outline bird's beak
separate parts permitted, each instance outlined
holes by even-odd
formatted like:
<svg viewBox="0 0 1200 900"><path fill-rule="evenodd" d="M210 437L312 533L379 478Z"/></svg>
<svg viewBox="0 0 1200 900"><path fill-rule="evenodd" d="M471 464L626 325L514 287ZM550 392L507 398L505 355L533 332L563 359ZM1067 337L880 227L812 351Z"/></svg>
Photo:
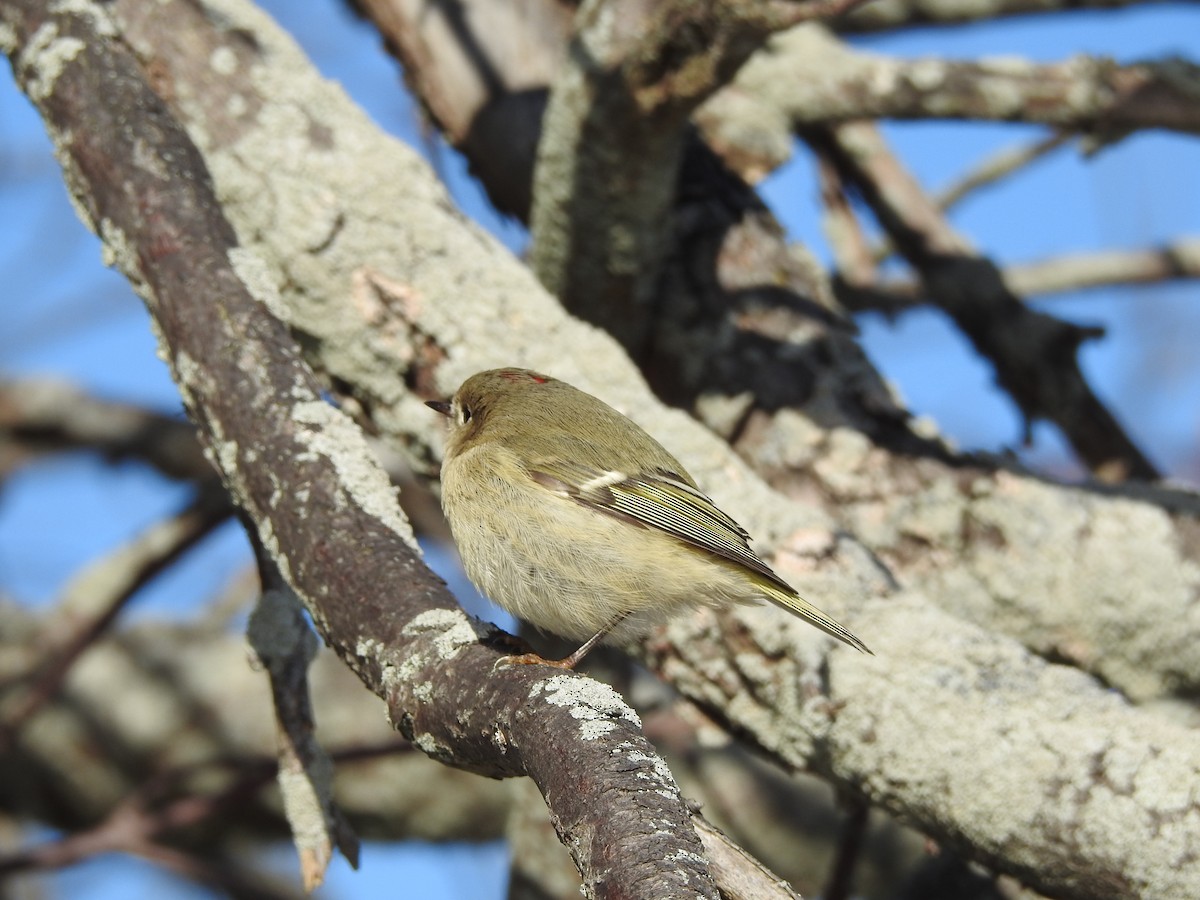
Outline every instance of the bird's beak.
<svg viewBox="0 0 1200 900"><path fill-rule="evenodd" d="M450 416L451 406L449 401L435 400L426 401L426 405L432 409L446 416Z"/></svg>

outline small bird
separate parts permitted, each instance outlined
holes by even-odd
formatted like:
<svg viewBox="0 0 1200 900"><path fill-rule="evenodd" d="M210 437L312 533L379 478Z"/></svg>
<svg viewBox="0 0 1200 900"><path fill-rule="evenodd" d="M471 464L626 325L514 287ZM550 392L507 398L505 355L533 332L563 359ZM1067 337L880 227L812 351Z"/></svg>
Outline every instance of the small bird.
<svg viewBox="0 0 1200 900"><path fill-rule="evenodd" d="M641 427L599 399L554 378L524 369L508 368L479 372L464 382L450 401L427 401L427 405L451 419L442 472L442 505L469 578L498 605L538 628L584 644L567 658L550 662L531 652L508 660L573 668L601 639L627 640L693 605L750 602L764 597L860 651L871 652L854 634L801 597L749 548L749 534L704 494L681 464Z"/></svg>

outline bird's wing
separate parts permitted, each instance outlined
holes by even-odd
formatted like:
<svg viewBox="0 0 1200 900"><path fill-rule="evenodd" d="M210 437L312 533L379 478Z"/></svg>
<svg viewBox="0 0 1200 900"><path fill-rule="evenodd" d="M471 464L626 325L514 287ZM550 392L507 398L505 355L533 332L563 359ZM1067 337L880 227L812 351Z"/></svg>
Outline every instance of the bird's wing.
<svg viewBox="0 0 1200 900"><path fill-rule="evenodd" d="M590 508L646 528L652 528L671 535L691 546L739 565L759 584L768 599L804 619L832 636L868 654L872 652L863 642L839 623L804 599L749 549L747 532L734 520L718 508L683 474L665 469L632 474L618 470L607 470L578 461L556 461L533 464L528 470L534 481L547 489Z"/></svg>
<svg viewBox="0 0 1200 900"><path fill-rule="evenodd" d="M700 550L716 555L741 566L789 593L795 592L749 548L749 535L738 523L717 507L683 475L665 470L632 473L616 470L605 470L575 461L556 460L549 462L540 460L530 466L530 475L540 485L595 510L618 517L637 525L662 531Z"/></svg>

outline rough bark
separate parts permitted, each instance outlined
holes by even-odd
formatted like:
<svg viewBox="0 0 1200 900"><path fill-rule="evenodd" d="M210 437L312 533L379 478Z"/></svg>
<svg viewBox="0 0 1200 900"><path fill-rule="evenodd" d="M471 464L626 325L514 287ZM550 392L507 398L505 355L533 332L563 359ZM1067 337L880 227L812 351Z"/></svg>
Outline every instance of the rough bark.
<svg viewBox="0 0 1200 900"><path fill-rule="evenodd" d="M1083 666L1138 699L1193 691L1200 681L1195 571L1200 548L1194 537L1195 496L1187 489L1124 488L1097 495L1093 488L1054 488L995 459L957 455L943 446L928 424L909 421L840 319L823 274L783 241L782 231L741 182L702 155L690 157L699 174L686 178L676 219L683 224L660 288L662 321L655 359L646 374L660 395L688 405L701 420L725 437L769 484L795 500L817 506L886 561L897 580L925 591L941 607L1023 641L1036 651ZM804 46L803 26L773 40L769 52L753 59L744 69L801 64L779 48ZM786 142L793 125L782 115L768 118ZM438 72L436 46L423 44L433 72ZM1045 555L1043 532L1062 553ZM1100 560L1104 577L1088 575ZM1133 520L1122 497L1140 511ZM1151 571L1175 573L1165 583ZM1005 574L1021 571L1019 587ZM528 352L524 342L514 347L514 356ZM510 358L491 352L499 365ZM1119 559L1147 562L1120 566Z"/></svg>
<svg viewBox="0 0 1200 900"><path fill-rule="evenodd" d="M920 576L925 566L952 573L954 555L936 542L951 535L993 552L988 564L1011 575L1042 565L1047 579L1030 592L1020 583L1002 596L1028 596L1031 635L1054 604L1072 555L1035 534L1038 520L1061 525L1116 559L1154 543L1178 566L1172 596L1159 596L1163 569L1155 562L1115 575L1114 601L1073 621L1103 648L1096 657L1122 654L1125 639L1148 624L1172 630L1175 641L1151 675L1162 680L1163 665L1185 671L1172 684L1195 683L1197 666L1180 645L1194 646L1194 508L1183 492L1110 497L1094 490L1064 489L986 467L954 471L941 460L903 460L873 446L835 410L822 414L821 396L745 423L741 446L792 498L770 491L723 443L681 413L663 410L610 339L566 316L513 260L459 220L426 171L404 149L382 138L253 13L223 2L224 21L257 37L253 47L237 42L241 80L222 82L208 67L214 46L166 49L164 23L134 4L117 4L131 42L157 67L208 159L220 196L244 241L266 259L284 293L279 313L306 335L311 360L359 402L379 428L426 460L436 456L434 425L396 376L446 392L474 370L511 362L550 370L610 400L655 431L813 599L847 620L882 652L873 660L829 650L819 637L762 609L725 617L722 631L708 615L679 622L647 654L657 667L732 730L792 767L817 769L837 785L908 817L929 833L1051 894L1185 896L1199 891L1196 860L1187 856L1200 831L1194 791L1200 759L1195 733L1125 703L1079 671L1044 663L1016 642L947 614L960 590ZM963 497L1017 516L1030 535L1017 546L959 516ZM845 499L868 541L876 524L897 544L891 567L843 530L834 517ZM985 585L968 615L987 607L998 584ZM235 85L242 105L228 103ZM1161 531L1144 535L1147 520Z"/></svg>
<svg viewBox="0 0 1200 900"><path fill-rule="evenodd" d="M1200 75L1194 62L1178 58L1142 61L1125 65L1100 57L1078 56L1047 65L1017 58L958 62L938 58L900 59L851 47L818 24L806 24L776 35L738 72L737 76L698 111L697 122L716 149L740 171L756 179L774 170L792 155L791 133L797 128L866 119L1003 121L1040 124L1104 140L1117 139L1132 131L1161 128L1192 135L1200 132L1200 109L1194 98Z"/></svg>
<svg viewBox="0 0 1200 900"><path fill-rule="evenodd" d="M960 236L889 150L875 125L868 123L852 123L808 131L807 138L849 188L859 192L905 260L918 272L933 304L950 316L983 358L992 364L998 382L1018 404L1029 430L1036 419L1055 423L1095 477L1105 481L1154 481L1160 474L1084 377L1078 357L1083 342L1101 337L1104 331L1077 325L1030 308L1007 287L997 266Z"/></svg>
<svg viewBox="0 0 1200 900"><path fill-rule="evenodd" d="M385 699L394 726L437 760L493 777L528 775L538 784L593 896L716 896L699 843L670 774L641 734L637 717L612 691L582 677L528 667L496 671L500 652L486 644L489 632L463 615L441 582L422 565L391 489L357 429L321 396L322 386L302 360L291 334L274 314L282 306L266 265L242 244L222 210L201 153L154 90L104 5L82 4L50 10L35 2L0 5L6 43L18 80L44 116L80 211L144 299L156 323L163 351L212 462L291 589L301 598L321 635L370 689ZM210 32L231 55L246 47L243 31Z"/></svg>
<svg viewBox="0 0 1200 900"><path fill-rule="evenodd" d="M18 742L0 758L0 806L10 818L40 822L65 831L85 830L142 787L150 772L169 783L162 798L217 795L246 771L264 770L261 786L240 796L235 822L218 815L180 838L182 846L233 851L238 841L275 841L288 836L276 794L264 789L273 780L275 739L268 681L250 665L245 637L230 632L226 622L194 621L177 624L145 623L100 638L71 670L61 690L21 732ZM437 764L412 748L386 724L380 702L330 653L321 653L312 667L314 704L322 741L336 761L337 799L359 834L370 839L483 840L500 837L508 803L507 784ZM43 653L47 623L26 609L1 604L0 684L15 684Z"/></svg>
<svg viewBox="0 0 1200 900"><path fill-rule="evenodd" d="M850 32L870 32L879 30L919 26L965 24L1018 15L1047 13L1051 14L1083 9L1114 9L1146 3L1146 0L1094 0L1062 2L1055 0L989 0L983 3L972 0L877 0L855 11L838 24L840 29Z"/></svg>
<svg viewBox="0 0 1200 900"><path fill-rule="evenodd" d="M593 1L582 4L542 121L533 188L531 266L545 287L577 316L597 324L616 337L636 361L646 363L657 318L657 296L664 256L672 250L677 186L688 145L688 117L697 106L729 80L770 34L803 19L830 15L858 1L787 3L728 0L715 3L663 2L648 5L635 0Z"/></svg>

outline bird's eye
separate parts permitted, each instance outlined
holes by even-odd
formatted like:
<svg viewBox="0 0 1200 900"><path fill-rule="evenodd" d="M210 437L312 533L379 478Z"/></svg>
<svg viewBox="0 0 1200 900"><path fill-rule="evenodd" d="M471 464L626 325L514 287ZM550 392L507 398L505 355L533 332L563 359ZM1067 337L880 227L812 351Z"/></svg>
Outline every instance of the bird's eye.
<svg viewBox="0 0 1200 900"><path fill-rule="evenodd" d="M464 406L461 410L460 414L462 423L464 425L470 421L472 416L472 413L470 409Z"/></svg>

